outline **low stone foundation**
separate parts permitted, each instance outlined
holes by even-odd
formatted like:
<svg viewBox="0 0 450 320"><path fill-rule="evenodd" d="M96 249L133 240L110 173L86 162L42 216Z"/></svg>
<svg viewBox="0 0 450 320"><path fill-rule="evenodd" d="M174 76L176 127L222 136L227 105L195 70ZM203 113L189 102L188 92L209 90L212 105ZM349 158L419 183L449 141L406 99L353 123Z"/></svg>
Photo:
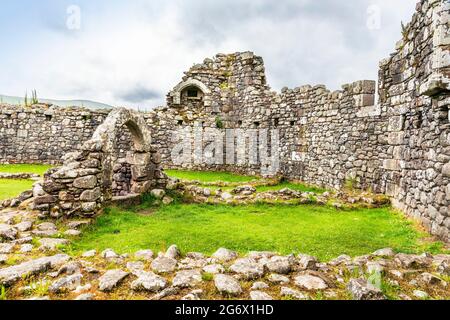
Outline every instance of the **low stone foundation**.
<svg viewBox="0 0 450 320"><path fill-rule="evenodd" d="M6 287L6 300L110 300L124 299L149 300L220 300L230 298L242 300L310 300L314 299L345 300L383 300L388 298L401 300L450 299L447 280L450 274L450 255L410 254L397 253L387 248L360 257L340 256L328 262L323 262L312 256L304 254L281 255L275 252L250 252L244 257L223 247L210 256L195 252L183 253L174 245L157 254L150 250L142 250L137 252L117 253L110 249L99 252L90 249L79 256L72 256L60 251L71 242L65 238L80 236L83 227L91 224L90 220L67 221L64 226L40 221L35 213L9 210L0 212L0 287ZM396 290L382 291L388 286Z"/></svg>
<svg viewBox="0 0 450 320"><path fill-rule="evenodd" d="M159 167L237 172L247 174L264 174L267 164L260 162L264 151L268 157L274 150L279 152L279 170L273 174L340 191L348 183L357 188L391 196L395 206L424 225L428 231L446 241L450 241L450 46L450 6L447 0L420 0L410 23L404 26L401 39L397 44L394 53L380 63L378 89L375 81L362 80L343 85L342 90L331 91L322 85L285 88L279 93L273 92L267 82L263 59L250 52L217 55L193 66L167 96L167 105L139 115L148 127L143 138L153 138L152 147L159 155L151 161ZM62 155L69 151L81 152L81 159L73 159L73 165L83 161L76 179L91 176L77 181L92 186L96 178L102 193L121 196L148 189L145 170L141 172L143 159L130 158L126 156L132 144L130 129L116 131L119 135L111 160L101 170L108 173L107 179L100 173L85 174L86 170L99 169L84 163L99 161L101 147L84 145L107 116L117 111L90 111L82 109L62 109L40 105L29 107L0 106L0 163L34 162L61 163ZM71 177L54 173L54 184L47 193L52 196L42 200L44 208L49 200L59 199L56 212L61 212L60 207L81 206L79 198L83 189L73 188ZM56 189L65 184L73 191L74 200L60 200ZM192 133L191 139L180 146L181 139L173 134L181 130ZM172 156L178 153L185 153L191 161L186 163L176 163ZM98 201L86 201L84 210L88 213L99 205ZM221 154L218 149L227 143L233 147ZM164 179L158 168L154 171L157 179ZM100 186L105 180L111 187ZM86 197L95 199L97 192ZM73 209L62 209L67 214ZM251 146L256 152L248 152Z"/></svg>

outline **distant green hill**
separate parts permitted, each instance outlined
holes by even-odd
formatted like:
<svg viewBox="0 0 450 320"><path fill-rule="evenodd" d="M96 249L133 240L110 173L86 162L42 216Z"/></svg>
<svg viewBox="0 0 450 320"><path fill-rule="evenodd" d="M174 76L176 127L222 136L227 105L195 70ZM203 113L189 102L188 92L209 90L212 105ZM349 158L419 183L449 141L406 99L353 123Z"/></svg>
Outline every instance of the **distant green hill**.
<svg viewBox="0 0 450 320"><path fill-rule="evenodd" d="M47 103L55 105L62 107L69 107L73 106L80 107L84 107L90 109L111 109L114 107L109 105L93 101L87 100L64 100L42 99L38 98L40 103ZM8 96L4 95L0 95L0 103L12 104L13 105L24 105L24 98L22 97Z"/></svg>

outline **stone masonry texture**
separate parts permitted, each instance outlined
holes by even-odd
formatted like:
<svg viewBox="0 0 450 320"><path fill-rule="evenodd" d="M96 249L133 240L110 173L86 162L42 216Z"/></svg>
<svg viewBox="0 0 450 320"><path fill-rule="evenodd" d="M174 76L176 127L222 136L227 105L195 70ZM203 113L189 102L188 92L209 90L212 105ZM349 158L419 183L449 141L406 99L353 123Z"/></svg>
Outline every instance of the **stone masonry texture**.
<svg viewBox="0 0 450 320"><path fill-rule="evenodd" d="M223 164L209 164L201 162L180 166L172 163L171 154L175 143L172 139L173 132L179 129L221 130L225 133L226 129L277 129L279 133L280 176L338 190L350 181L358 188L371 190L391 196L395 206L410 216L419 220L432 234L450 241L450 124L449 120L450 82L450 3L445 0L420 0L411 22L402 29L402 38L396 45L395 52L380 63L378 84L374 81L365 80L343 85L342 90L332 92L322 85L285 88L279 93L272 91L267 83L263 59L250 52L218 55L192 67L167 96L167 105L142 114L148 127L153 149L159 152L157 162L168 168L180 168L204 170L224 170L249 174L260 174L261 164L235 164L226 160L235 155L224 154ZM92 111L79 108L64 109L53 106L37 105L30 107L3 105L0 109L0 163L63 163L63 157L67 152L82 151L83 143L89 140L111 111L107 110ZM127 191L120 182L140 173L123 163L114 170L113 191L118 195ZM124 158L131 144L129 128L124 128L115 146L120 158ZM95 192L88 192L83 196L87 202L96 196ZM86 206L85 211L90 212L91 208ZM194 157L199 155L192 149Z"/></svg>

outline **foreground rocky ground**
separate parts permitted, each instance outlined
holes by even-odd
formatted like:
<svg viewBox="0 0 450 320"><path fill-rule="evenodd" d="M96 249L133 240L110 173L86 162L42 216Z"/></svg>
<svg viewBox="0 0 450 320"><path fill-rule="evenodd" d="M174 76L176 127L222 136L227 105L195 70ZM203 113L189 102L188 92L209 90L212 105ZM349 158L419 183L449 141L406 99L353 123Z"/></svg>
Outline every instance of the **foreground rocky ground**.
<svg viewBox="0 0 450 320"><path fill-rule="evenodd" d="M281 256L271 252L251 252L245 257L240 257L234 252L221 248L209 258L201 253L181 253L176 246L171 246L167 251L156 254L149 250L125 254L107 250L101 252L89 251L77 256L70 253L69 238L80 235L80 230L92 221L71 221L56 225L51 222L42 222L34 212L7 209L0 213L0 289L1 299L76 299L80 300L111 299L184 299L188 300L207 299L249 299L258 300L281 299L297 300L320 299L450 299L450 255L416 255L398 254L389 249L383 249L366 256L354 258L343 256L327 263L322 263L312 256L300 255Z"/></svg>

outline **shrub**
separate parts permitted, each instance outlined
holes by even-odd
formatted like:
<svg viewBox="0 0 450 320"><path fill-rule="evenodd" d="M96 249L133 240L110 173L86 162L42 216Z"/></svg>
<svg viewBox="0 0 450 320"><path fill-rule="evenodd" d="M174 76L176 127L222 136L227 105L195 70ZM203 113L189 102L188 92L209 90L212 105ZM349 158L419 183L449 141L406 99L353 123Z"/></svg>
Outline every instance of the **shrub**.
<svg viewBox="0 0 450 320"><path fill-rule="evenodd" d="M208 282L213 280L214 279L214 275L210 273L203 273L202 275L202 279L203 281L207 281Z"/></svg>
<svg viewBox="0 0 450 320"><path fill-rule="evenodd" d="M1 286L0 289L0 301L5 300L7 300L7 292L5 287L3 286Z"/></svg>
<svg viewBox="0 0 450 320"><path fill-rule="evenodd" d="M215 120L216 124L216 127L220 129L223 129L224 127L223 121L222 120L220 116L217 116Z"/></svg>
<svg viewBox="0 0 450 320"><path fill-rule="evenodd" d="M357 179L355 178L347 178L344 185L346 190L350 191L354 191L356 189L357 185Z"/></svg>

